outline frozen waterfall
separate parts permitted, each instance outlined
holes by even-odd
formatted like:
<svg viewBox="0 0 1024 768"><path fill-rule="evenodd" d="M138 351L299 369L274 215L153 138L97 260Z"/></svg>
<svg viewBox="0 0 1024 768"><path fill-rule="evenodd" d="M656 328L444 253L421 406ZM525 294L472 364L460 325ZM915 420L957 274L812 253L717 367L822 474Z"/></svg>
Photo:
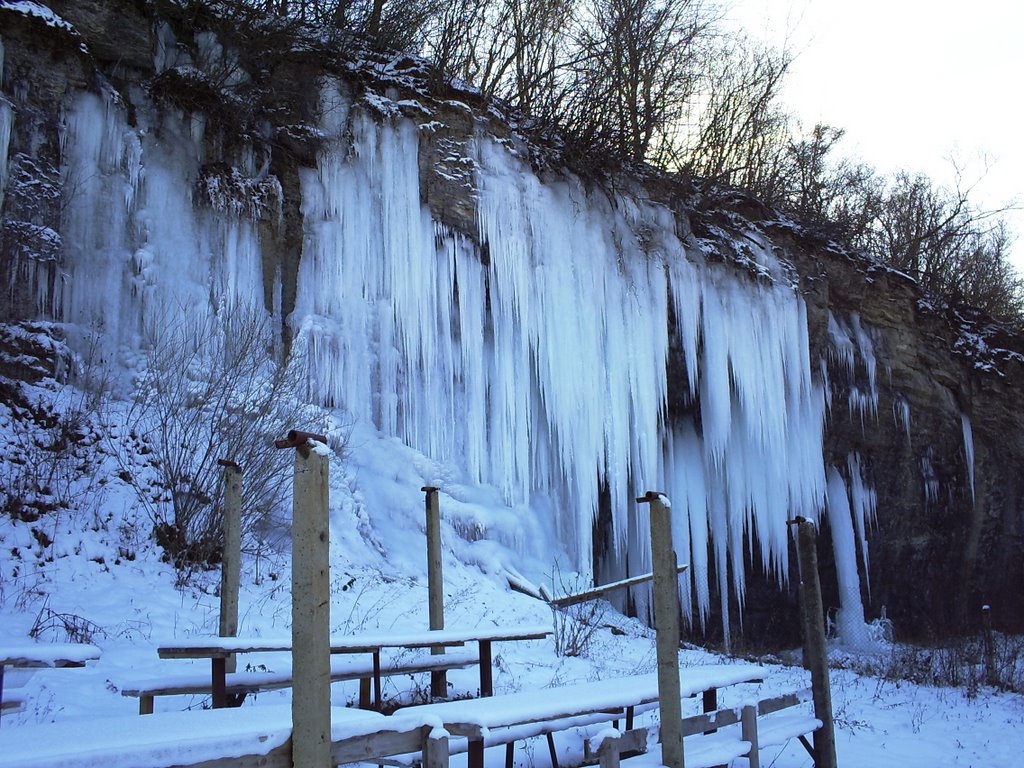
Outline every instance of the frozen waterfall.
<svg viewBox="0 0 1024 768"><path fill-rule="evenodd" d="M826 496L822 456L823 388L811 379L804 303L788 284L756 280L728 268L709 265L698 245L681 241L673 213L637 194L596 192L570 176L543 182L505 146L481 134L472 144L479 231L476 242L435 222L420 197L418 126L406 119L389 126L347 106L335 83L327 83L323 99L330 141L302 179L305 236L297 302L291 324L313 357L312 394L320 402L343 407L436 459L461 465L471 481L496 485L509 504L526 509L540 497L554 500L562 541L586 568L602 488L610 500L615 563L640 573L650 561L646 524L632 499L642 489L661 488L673 499L679 556L693 565L687 590L702 620L709 609L709 543L716 576L740 598L755 536L760 566L782 581L788 574L786 519L793 513L816 518ZM667 401L672 388L683 388L697 407L672 426L668 424ZM669 378L669 331L679 337L686 373ZM756 254L771 272L777 265L768 247Z"/></svg>
<svg viewBox="0 0 1024 768"><path fill-rule="evenodd" d="M294 311L286 320L311 361L310 397L346 411L439 462L459 468L465 482L492 485L520 515L555 514L560 543L584 570L590 567L595 516L602 505L611 512L610 552L601 575L610 577L649 570L647 519L633 498L647 489L664 491L672 501L678 558L692 565L683 588L685 610L696 624L707 621L713 593L742 607L747 569L754 566L782 584L788 577L788 517L820 517L827 489L822 440L829 388L824 374L811 375L806 307L763 237L752 231L744 245L759 274L713 259L668 208L647 199L641 188L602 192L567 174L542 181L506 144L481 133L467 142L479 231L458 234L434 219L421 198L420 125L402 117L385 123L352 105L338 83L327 81L321 96L323 143L314 168L300 168L303 238ZM77 190L66 211L67 271L48 300L65 321L104 331L122 345L135 345L146 326L171 311L208 312L226 301L267 296L256 210L194 201L204 157L203 120L141 109L132 127L115 101L84 93L72 105L66 123L65 174ZM852 406L864 417L877 407L869 336L858 321L829 327L845 365L858 353L869 369L870 387ZM855 498L856 535L847 541L856 570L855 542L874 509L870 489L857 487ZM688 404L669 418L668 401Z"/></svg>

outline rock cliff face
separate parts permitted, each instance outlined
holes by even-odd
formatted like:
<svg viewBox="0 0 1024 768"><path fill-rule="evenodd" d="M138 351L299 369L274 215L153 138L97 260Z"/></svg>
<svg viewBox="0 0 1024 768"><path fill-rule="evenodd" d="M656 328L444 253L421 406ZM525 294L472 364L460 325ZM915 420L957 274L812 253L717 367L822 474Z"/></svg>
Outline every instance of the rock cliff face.
<svg viewBox="0 0 1024 768"><path fill-rule="evenodd" d="M556 152L526 143L503 115L469 91L431 90L422 63L404 56L357 60L326 45L294 46L284 31L267 29L258 35L196 9L126 0L53 0L48 8L32 2L0 7L3 69L0 102L1 276L6 291L0 314L2 321L66 320L67 300L59 299L71 263L88 249L66 218L68 199L93 182L70 174L65 155L74 103L83 93L100 94L155 148L176 140L157 116L173 111L202 149L186 172L193 205L215 215L233 206L246 207L261 248L263 304L278 317L286 336L296 330L285 322L297 306L301 264L311 239L303 180L317 166L325 107L317 83L329 76L347 98L335 105L341 130L351 130L350 102L383 123L409 117L418 121L419 196L438 228L473 245L486 266L489 245L481 240L472 138L482 131L531 162L538 180L563 178ZM972 627L983 604L991 604L997 627L1024 632L1024 482L1024 340L976 317L929 303L910 278L869 262L745 197L724 191L699 191L676 179L616 174L589 184L591 191L626 189L673 212L679 241L699 244L715 269L735 270L749 280L788 279L804 299L812 374L826 393L824 465L840 475L867 523L861 590L868 617L885 612L905 635L944 634ZM768 605L794 611L793 595L751 579L744 612L748 634L791 635ZM701 397L679 385L666 394L670 423L700 422ZM753 232L782 268L770 277L744 247ZM838 606L840 591L824 535L822 553L827 605ZM667 359L670 380L686 380L686 357L676 335ZM594 552L607 551L611 522L599 514ZM718 343L705 332L703 348Z"/></svg>
<svg viewBox="0 0 1024 768"><path fill-rule="evenodd" d="M859 455L873 481L877 495L877 526L870 538L871 604L885 607L898 626L912 626L921 636L976 626L982 605L989 604L1007 626L1020 631L1019 603L1022 583L1022 502L1019 472L1024 424L1021 417L1022 375L1021 339L979 318L937 307L921 296L914 282L898 273L875 269L824 244L776 239L798 267L807 300L813 342L828 359L828 317L858 316L873 338L876 361L877 404L867 412L851 407L850 387L865 391L868 373L858 359L852 379L832 360L828 370L834 391L825 445L832 463L840 466L851 452Z"/></svg>

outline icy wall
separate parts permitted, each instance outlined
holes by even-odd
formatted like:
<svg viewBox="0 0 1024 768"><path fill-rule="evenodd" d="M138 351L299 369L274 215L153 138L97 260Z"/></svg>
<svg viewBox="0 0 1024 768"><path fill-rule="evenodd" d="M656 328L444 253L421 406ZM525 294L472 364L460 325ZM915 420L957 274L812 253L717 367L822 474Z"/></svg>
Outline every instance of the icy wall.
<svg viewBox="0 0 1024 768"><path fill-rule="evenodd" d="M538 173L526 145L491 116L405 88L388 62L372 72L388 83L361 86L339 73L295 69L305 89L281 89L287 96L239 141L189 94L167 94L168 83L209 85L212 78L231 93L251 83L235 51L175 20L146 20L150 34L130 33L134 46L118 52L107 38L88 39L115 64L58 38L50 61L39 52L54 29L8 13L0 123L6 262L12 300L5 317L50 317L64 322L70 336L102 332L111 354L126 355L169 318L209 314L234 301L260 304L310 362L309 394L456 470L458 482L489 485L521 516L554 516L561 546L602 580L645 572L649 561L646 519L633 497L653 488L672 498L677 558L692 565L682 584L687 615L697 626L719 616L726 637L753 580L778 593L791 577L786 519L799 515L819 520L831 540L835 573L825 580L843 639L855 645L866 638L865 621L900 603L899 562L926 563L941 545L907 553L899 548L921 530L921 514L953 518L952 539L967 531L950 583L966 605L978 551L986 544L985 505L994 501L986 442L994 416L978 415L937 332L915 335L916 298L906 278L875 270L767 212L739 210L726 194L712 210L626 176L598 185L552 167ZM49 174L60 189L51 207L30 206L26 181ZM32 241L8 238L12 223L32 223ZM62 3L92 29L107 27L74 4ZM1005 487L1004 516L1015 521L1017 492ZM927 358L936 385L910 356ZM551 543L521 541L524 549Z"/></svg>
<svg viewBox="0 0 1024 768"><path fill-rule="evenodd" d="M509 504L528 510L537 495L557 509L560 537L582 567L589 567L592 529L602 487L610 499L613 551L608 570L642 572L650 558L645 519L632 498L647 488L664 489L675 501L675 538L680 561L692 563L694 603L702 618L709 611L709 543L719 573L731 573L733 594L743 597L746 536L759 542L761 561L781 583L787 576L787 515L817 516L824 497L822 446L823 392L811 379L804 306L768 247L756 250L765 277L707 264L699 244L681 242L676 217L666 208L631 195L597 192L570 176L544 183L506 146L481 133L471 142L479 231L473 240L434 221L419 195L419 127L408 119L385 124L348 105L336 82L326 82L322 97L327 139L314 168L301 172L305 237L292 327L312 358L311 393L320 402L343 406L432 457L462 465L471 482L495 484ZM699 406L689 418L667 424L668 389L679 388ZM667 374L671 322L685 358L686 376L675 381Z"/></svg>

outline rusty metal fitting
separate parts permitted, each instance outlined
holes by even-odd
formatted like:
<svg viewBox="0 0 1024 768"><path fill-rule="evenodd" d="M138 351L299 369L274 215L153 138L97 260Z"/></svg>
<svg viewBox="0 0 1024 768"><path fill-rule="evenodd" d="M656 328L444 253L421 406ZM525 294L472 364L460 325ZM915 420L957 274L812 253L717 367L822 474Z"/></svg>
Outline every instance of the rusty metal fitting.
<svg viewBox="0 0 1024 768"><path fill-rule="evenodd" d="M290 430L287 434L286 438L275 441L275 447L279 449L292 448L298 448L304 446L311 440L327 444L327 437L314 433L296 430Z"/></svg>
<svg viewBox="0 0 1024 768"><path fill-rule="evenodd" d="M645 503L649 503L657 499L664 494L660 492L656 491L647 491L645 495L641 497L636 497L636 503L641 504Z"/></svg>

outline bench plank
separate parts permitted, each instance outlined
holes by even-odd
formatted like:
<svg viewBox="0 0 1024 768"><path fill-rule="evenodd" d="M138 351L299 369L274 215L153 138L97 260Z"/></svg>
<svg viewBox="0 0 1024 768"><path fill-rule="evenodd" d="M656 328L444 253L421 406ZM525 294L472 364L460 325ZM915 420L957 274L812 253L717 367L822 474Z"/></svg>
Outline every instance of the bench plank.
<svg viewBox="0 0 1024 768"><path fill-rule="evenodd" d="M5 698L0 703L0 712L7 714L10 713L16 713L24 711L26 703L25 699L18 695L9 695L5 694Z"/></svg>
<svg viewBox="0 0 1024 768"><path fill-rule="evenodd" d="M822 726L821 720L802 713L793 713L784 715L775 715L759 721L759 742L761 747L772 746L779 746L794 738L804 736L817 730Z"/></svg>
<svg viewBox="0 0 1024 768"><path fill-rule="evenodd" d="M340 636L331 636L330 643L332 654L373 652L388 648L416 648L460 646L472 642L491 642L542 639L552 633L551 627L541 626L524 626L503 628L463 630L458 629ZM157 650L159 657L167 659L189 659L226 657L235 653L274 652L291 651L293 642L289 635L273 638L202 637L198 638L188 638L162 643Z"/></svg>
<svg viewBox="0 0 1024 768"><path fill-rule="evenodd" d="M189 672L182 674L157 676L133 681L121 686L122 695L140 698L140 713L147 714L152 713L152 700L155 696L208 694L212 692L211 676L204 672ZM467 650L440 655L418 654L409 658L396 657L382 662L381 675L389 676L465 668L478 663L477 651ZM280 671L269 672L249 671L230 673L226 676L226 692L231 696L291 687L292 681L292 670L287 668ZM347 681L364 679L373 675L373 666L370 662L345 658L331 658L331 682Z"/></svg>
<svg viewBox="0 0 1024 768"><path fill-rule="evenodd" d="M21 643L0 646L0 666L25 667L83 667L86 662L100 659L100 649L93 645L78 643L59 643L55 644L39 643Z"/></svg>

